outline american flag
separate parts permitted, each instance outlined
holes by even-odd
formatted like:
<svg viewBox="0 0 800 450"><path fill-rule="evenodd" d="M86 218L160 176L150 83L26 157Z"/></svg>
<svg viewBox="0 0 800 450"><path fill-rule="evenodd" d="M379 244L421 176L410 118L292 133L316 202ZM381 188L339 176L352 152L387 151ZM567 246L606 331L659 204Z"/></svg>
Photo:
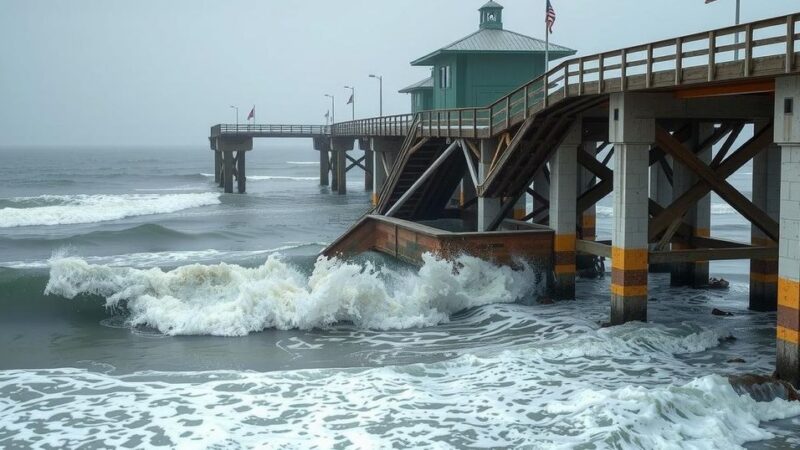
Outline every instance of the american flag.
<svg viewBox="0 0 800 450"><path fill-rule="evenodd" d="M551 0L547 0L546 21L548 30L552 35L553 30L553 26L555 22L556 18L556 13L550 1Z"/></svg>

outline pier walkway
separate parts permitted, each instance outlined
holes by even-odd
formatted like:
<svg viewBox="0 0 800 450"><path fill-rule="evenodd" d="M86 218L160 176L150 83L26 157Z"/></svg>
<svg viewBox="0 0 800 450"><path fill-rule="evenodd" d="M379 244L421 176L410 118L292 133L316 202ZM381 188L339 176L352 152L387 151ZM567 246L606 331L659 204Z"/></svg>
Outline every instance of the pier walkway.
<svg viewBox="0 0 800 450"><path fill-rule="evenodd" d="M333 124L327 132L312 136L321 155L321 183L327 184L327 173L332 166L333 185L343 192L348 159L355 139L372 159L363 165L372 184L374 209L323 252L329 256L373 249L414 260L419 252L428 250L448 256L460 250L492 259L504 259L515 250L540 264L555 299L575 298L575 280L582 258L612 258L611 324L647 319L648 271L670 271L672 285L702 287L709 285L709 261L725 259L751 260L750 308L756 311L777 311L777 375L800 386L800 153L800 72L797 27L800 13L727 27L567 60L486 107L425 111L410 115L374 118ZM751 242L735 242L711 236L710 195L713 191L752 224ZM609 194L613 196L614 223L611 241L599 242L595 236L595 204ZM753 198L747 198L726 180L751 160L753 165ZM218 135L217 154L236 150L226 136ZM536 235L536 248L519 245L520 236ZM546 227L519 233L517 222ZM753 136L737 147L745 127L753 127ZM533 211L526 210L528 195L533 198ZM547 255L537 253L545 244Z"/></svg>

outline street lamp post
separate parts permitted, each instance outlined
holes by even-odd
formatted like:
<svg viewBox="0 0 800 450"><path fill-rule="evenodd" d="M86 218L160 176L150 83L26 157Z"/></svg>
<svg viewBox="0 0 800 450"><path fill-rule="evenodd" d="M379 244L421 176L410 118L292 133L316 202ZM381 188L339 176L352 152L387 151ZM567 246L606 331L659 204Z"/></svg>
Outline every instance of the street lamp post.
<svg viewBox="0 0 800 450"><path fill-rule="evenodd" d="M335 96L330 94L324 94L326 98L327 97L331 99L331 125L335 124Z"/></svg>
<svg viewBox="0 0 800 450"><path fill-rule="evenodd" d="M230 108L234 109L235 110L236 124L237 131L238 131L239 119L239 108L236 106L231 105Z"/></svg>
<svg viewBox="0 0 800 450"><path fill-rule="evenodd" d="M344 86L345 89L349 89L351 91L351 95L350 102L352 106L352 119L354 122L355 118L355 91L354 87L348 86Z"/></svg>
<svg viewBox="0 0 800 450"><path fill-rule="evenodd" d="M369 77L378 79L379 83L379 114L381 118L383 115L383 93L382 80L382 76L373 74L370 74Z"/></svg>

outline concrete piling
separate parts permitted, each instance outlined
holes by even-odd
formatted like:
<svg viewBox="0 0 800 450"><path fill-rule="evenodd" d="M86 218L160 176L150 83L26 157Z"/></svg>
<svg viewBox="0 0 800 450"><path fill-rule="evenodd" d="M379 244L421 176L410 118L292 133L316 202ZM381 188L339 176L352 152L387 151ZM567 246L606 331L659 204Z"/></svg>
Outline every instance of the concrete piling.
<svg viewBox="0 0 800 450"><path fill-rule="evenodd" d="M571 127L563 141L558 147L550 161L551 170L549 223L555 234L554 239L554 268L555 276L553 290L553 294L556 299L575 299L576 253L576 207L578 170L577 157L577 152L582 140L582 121L579 117Z"/></svg>
<svg viewBox="0 0 800 450"><path fill-rule="evenodd" d="M696 261L688 263L673 263L671 269L671 285L678 286L703 287L708 285L709 277L709 261ZM684 221L691 229L694 237L710 237L710 211L711 197L708 193L700 199L686 214ZM689 140L683 143L689 148L693 150L700 160L707 164L711 162L712 154L712 147L708 146L703 149L697 149L699 145L714 133L713 123L693 121ZM678 199L698 181L698 177L688 168L681 164L673 164L673 200ZM683 249L688 247L678 243L672 243L672 249Z"/></svg>
<svg viewBox="0 0 800 450"><path fill-rule="evenodd" d="M610 95L610 118L609 141L615 145L615 164L613 185L614 207L611 301L611 324L620 324L631 321L647 321L648 236L648 224L649 150L655 139L655 120L641 117L637 110L644 109L648 99L635 94L620 93Z"/></svg>
<svg viewBox="0 0 800 450"><path fill-rule="evenodd" d="M800 76L789 76L776 79L774 134L774 142L781 147L780 225L781 229L779 259L777 337L777 373L780 378L800 387L800 115L797 110L800 105Z"/></svg>
<svg viewBox="0 0 800 450"><path fill-rule="evenodd" d="M246 192L246 180L245 159L246 151L239 151L236 156L237 168L236 172L237 184L237 189L238 193L242 194Z"/></svg>
<svg viewBox="0 0 800 450"><path fill-rule="evenodd" d="M774 143L753 158L752 193L752 198L755 205L766 212L775 220L780 220L781 147ZM778 259L759 259L750 261L750 278L749 309L756 311L776 311L777 305ZM756 225L751 225L751 244L755 246L772 246L776 243L767 237ZM758 128L766 126L765 122L761 121L754 124Z"/></svg>

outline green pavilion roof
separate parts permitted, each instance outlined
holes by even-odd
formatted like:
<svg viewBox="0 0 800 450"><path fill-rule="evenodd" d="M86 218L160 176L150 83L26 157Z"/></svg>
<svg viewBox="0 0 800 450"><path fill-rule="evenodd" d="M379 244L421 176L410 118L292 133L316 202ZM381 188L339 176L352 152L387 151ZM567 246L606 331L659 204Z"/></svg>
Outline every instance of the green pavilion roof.
<svg viewBox="0 0 800 450"><path fill-rule="evenodd" d="M474 33L410 63L415 66L429 66L434 65L434 59L442 54L455 53L544 53L546 48L545 41L503 29L480 29ZM549 43L550 59L556 59L575 54L575 50L555 44Z"/></svg>
<svg viewBox="0 0 800 450"><path fill-rule="evenodd" d="M433 89L434 83L433 77L429 77L425 79L413 84L398 91L400 93L411 93L418 90L425 89Z"/></svg>

